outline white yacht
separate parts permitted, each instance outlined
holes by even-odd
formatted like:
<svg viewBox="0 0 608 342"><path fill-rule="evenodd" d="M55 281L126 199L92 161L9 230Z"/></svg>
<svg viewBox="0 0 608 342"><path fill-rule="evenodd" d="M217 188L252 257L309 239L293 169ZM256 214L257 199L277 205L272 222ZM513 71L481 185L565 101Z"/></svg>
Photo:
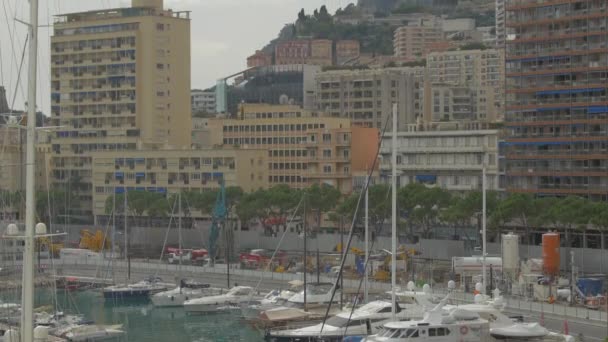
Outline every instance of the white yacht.
<svg viewBox="0 0 608 342"><path fill-rule="evenodd" d="M262 298L258 300L253 300L245 302L241 306L241 314L243 318L248 319L253 319L257 318L260 312L281 306L290 298L296 294L295 290L288 289L282 290L278 289L274 289L269 292Z"/></svg>
<svg viewBox="0 0 608 342"><path fill-rule="evenodd" d="M122 329L122 325L99 326L95 325L73 325L62 329L60 336L75 342L84 341L99 341L121 337L125 333Z"/></svg>
<svg viewBox="0 0 608 342"><path fill-rule="evenodd" d="M289 298L282 306L272 308L267 310L261 311L256 320L256 324L263 328L268 328L287 324L291 322L315 319L318 320L323 317L331 300L334 284L330 283L318 283L314 284L307 284L305 289ZM334 296L331 315L336 315L340 309L338 303L340 299L340 290L337 290ZM304 310L304 291L306 291L306 310Z"/></svg>
<svg viewBox="0 0 608 342"><path fill-rule="evenodd" d="M283 328L268 331L265 337L267 342L279 342L316 341L320 339L326 342L341 342L345 336L365 336L375 333L381 328L384 323L388 323L392 317L392 306L390 301L379 300L373 301L353 311L350 309L345 310L335 316L328 318L325 322L310 326L296 329ZM422 318L423 311L419 310L406 310L397 303L396 308L397 318L401 320L417 319Z"/></svg>
<svg viewBox="0 0 608 342"><path fill-rule="evenodd" d="M477 313L482 318L489 321L491 341L505 340L528 341L547 341L572 342L575 340L573 336L552 332L542 326L538 323L524 323L510 318L501 311L504 306L502 298L498 297L494 301L472 304L459 305L457 308ZM446 310L452 308L446 306Z"/></svg>
<svg viewBox="0 0 608 342"><path fill-rule="evenodd" d="M184 302L184 308L187 313L215 313L226 307L231 306L239 307L241 303L248 301L254 294L254 290L252 287L244 286L235 286L224 294L212 296L203 297L189 300Z"/></svg>
<svg viewBox="0 0 608 342"><path fill-rule="evenodd" d="M223 289L210 287L209 284L204 284L182 281L179 286L173 289L153 294L150 298L155 307L174 307L183 306L186 301L193 299L209 296L219 295Z"/></svg>
<svg viewBox="0 0 608 342"><path fill-rule="evenodd" d="M166 283L159 277L150 277L139 282L133 284L109 286L103 289L103 295L105 299L141 299L148 298L149 296L159 292L165 291L169 288L175 286L174 284Z"/></svg>
<svg viewBox="0 0 608 342"><path fill-rule="evenodd" d="M485 342L490 340L489 327L488 321L483 319L476 313L461 309L455 309L448 311L442 310L441 303L436 308L426 313L424 319L420 320L404 321L394 321L384 324L379 332L362 340L366 342L405 342L422 341L445 342Z"/></svg>

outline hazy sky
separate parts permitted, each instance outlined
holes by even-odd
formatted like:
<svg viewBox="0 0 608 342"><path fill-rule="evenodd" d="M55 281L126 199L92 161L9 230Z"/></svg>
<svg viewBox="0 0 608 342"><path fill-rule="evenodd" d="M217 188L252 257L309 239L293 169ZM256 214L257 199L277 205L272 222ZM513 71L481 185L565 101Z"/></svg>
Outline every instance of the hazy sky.
<svg viewBox="0 0 608 342"><path fill-rule="evenodd" d="M165 8L191 11L191 30L192 88L204 88L214 85L217 78L242 70L246 65L246 57L275 37L283 26L294 21L300 8L305 8L308 14L325 3L331 13L340 7L344 7L353 0L165 0ZM14 95L20 61L27 30L23 24L15 22L14 17L25 20L29 17L29 2L25 0L0 0L2 4L0 11L0 82L7 90L10 104ZM40 26L52 24L54 15L59 13L130 6L130 0L39 0L39 22ZM50 108L50 99L49 38L52 33L50 27L40 27L39 32L39 49L38 106L48 115ZM27 96L27 54L21 73L21 87L17 89L14 108L22 108Z"/></svg>

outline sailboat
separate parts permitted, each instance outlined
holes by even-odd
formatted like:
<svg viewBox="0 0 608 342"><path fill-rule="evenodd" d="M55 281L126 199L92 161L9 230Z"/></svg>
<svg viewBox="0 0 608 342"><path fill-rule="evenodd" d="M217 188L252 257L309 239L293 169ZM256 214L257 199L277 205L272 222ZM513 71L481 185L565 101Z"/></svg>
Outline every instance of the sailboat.
<svg viewBox="0 0 608 342"><path fill-rule="evenodd" d="M151 295L150 299L155 307L176 307L183 306L186 301L207 296L212 296L221 294L221 288L213 288L208 284L201 283L182 279L177 287ZM181 272L182 259L184 254L181 235L182 223L181 217L182 213L182 208L181 193L178 193L178 200L179 207L178 212L178 224L179 246L173 258L178 260Z"/></svg>

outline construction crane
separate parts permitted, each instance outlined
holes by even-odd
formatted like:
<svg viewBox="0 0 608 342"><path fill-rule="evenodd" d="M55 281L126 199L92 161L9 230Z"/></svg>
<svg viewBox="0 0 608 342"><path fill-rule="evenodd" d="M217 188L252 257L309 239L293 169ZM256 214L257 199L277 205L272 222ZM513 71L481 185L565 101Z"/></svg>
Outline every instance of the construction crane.
<svg viewBox="0 0 608 342"><path fill-rule="evenodd" d="M215 205L212 214L212 224L210 229L209 238L209 242L208 249L210 261L210 265L214 265L218 250L217 246L220 233L226 222L227 216L226 198L224 181L222 179L220 182L220 190L217 196Z"/></svg>

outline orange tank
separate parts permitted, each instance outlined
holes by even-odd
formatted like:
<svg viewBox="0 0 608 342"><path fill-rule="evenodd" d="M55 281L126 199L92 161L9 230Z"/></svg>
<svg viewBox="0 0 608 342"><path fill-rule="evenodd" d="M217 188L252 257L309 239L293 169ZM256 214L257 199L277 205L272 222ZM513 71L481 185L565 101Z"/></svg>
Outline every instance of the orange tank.
<svg viewBox="0 0 608 342"><path fill-rule="evenodd" d="M560 265L560 238L559 234L555 233L547 233L542 235L542 247L543 267L543 271L545 275L555 276L559 275Z"/></svg>

